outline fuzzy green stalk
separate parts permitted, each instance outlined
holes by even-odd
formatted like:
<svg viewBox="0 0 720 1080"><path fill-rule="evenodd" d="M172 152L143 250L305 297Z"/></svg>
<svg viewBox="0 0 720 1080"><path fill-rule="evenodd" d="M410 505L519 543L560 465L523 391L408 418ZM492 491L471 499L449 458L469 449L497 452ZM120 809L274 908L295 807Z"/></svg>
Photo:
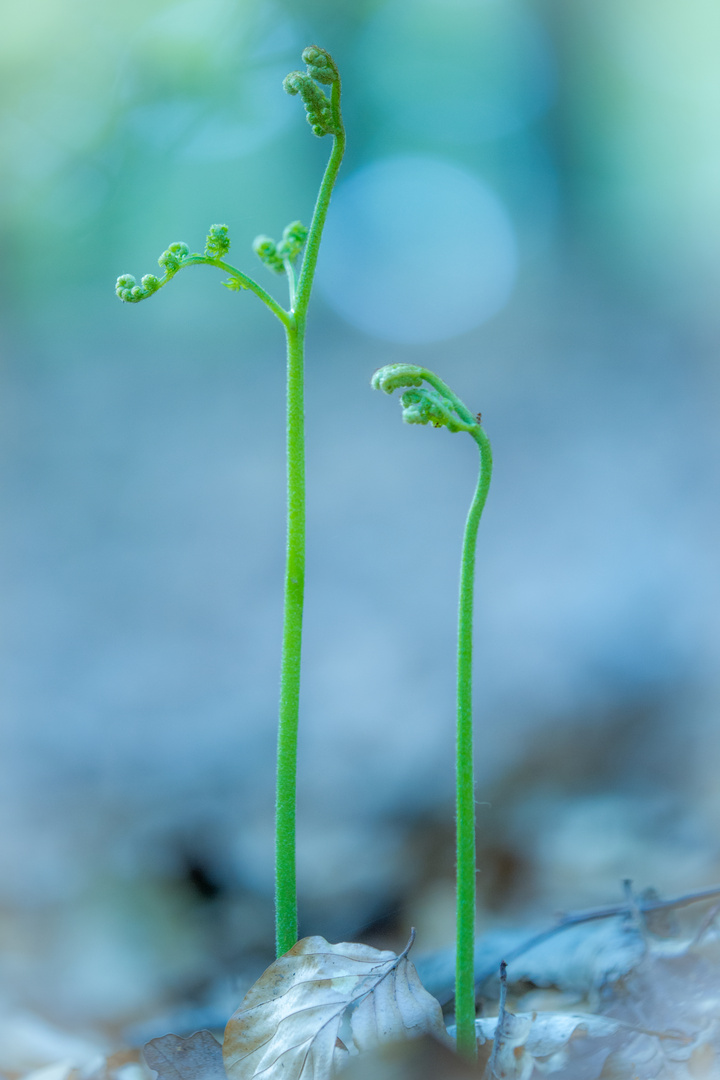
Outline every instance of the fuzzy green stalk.
<svg viewBox="0 0 720 1080"><path fill-rule="evenodd" d="M302 628L305 570L305 448L304 425L304 354L306 319L321 237L333 189L344 153L345 137L340 111L340 77L332 85L330 104L335 125L334 143L316 201L295 296L292 326L286 327L287 347L287 543L277 760L276 813L276 952L280 957L296 943L298 931L296 874L296 783ZM292 294L294 285L290 268L288 274Z"/></svg>
<svg viewBox="0 0 720 1080"><path fill-rule="evenodd" d="M473 623L475 563L478 527L489 489L492 470L492 455L489 440L479 424L472 434L478 444L480 453L480 473L474 497L467 517L462 548L458 614L457 670L456 789L456 975L455 995L457 1046L459 1052L470 1057L476 1056L474 955L476 892L476 828L472 705Z"/></svg>
<svg viewBox="0 0 720 1080"><path fill-rule="evenodd" d="M492 454L489 440L480 423L480 416L475 417L445 383L429 370L414 365L394 364L381 369L373 375L372 386L390 393L402 388L403 418L406 422L446 427L452 432L467 431L478 444L480 455L480 475L466 521L462 548L458 616L456 762L456 892L457 896L455 1008L458 1051L468 1058L476 1057L474 956L476 879L475 798L473 756L472 682L474 586L476 549L478 528L490 485L492 470Z"/></svg>
<svg viewBox="0 0 720 1080"><path fill-rule="evenodd" d="M326 51L311 45L302 54L308 70L291 72L282 83L288 94L301 96L311 128L317 136L332 135L333 145L318 194L309 231L298 220L287 226L279 243L263 235L256 238L253 249L269 269L288 277L289 311L256 281L224 260L230 246L227 225L211 225L204 253L191 253L184 242L174 242L158 259L163 275L146 274L139 284L130 273L119 276L115 291L122 301L135 304L159 291L182 269L192 265L212 265L230 275L224 286L235 292L246 290L254 293L283 324L287 345L287 538L277 757L276 812L276 944L278 956L288 951L297 941L296 843L295 836L297 751L305 561L304 351L307 314L323 228L344 151L345 135L340 109L340 77L332 57ZM293 266L305 244L297 288ZM330 86L329 98L320 86Z"/></svg>
<svg viewBox="0 0 720 1080"><path fill-rule="evenodd" d="M304 341L303 329L287 329L287 534L276 780L275 901L277 957L287 952L297 940L296 837L296 782L302 627L305 571L305 450L304 427Z"/></svg>

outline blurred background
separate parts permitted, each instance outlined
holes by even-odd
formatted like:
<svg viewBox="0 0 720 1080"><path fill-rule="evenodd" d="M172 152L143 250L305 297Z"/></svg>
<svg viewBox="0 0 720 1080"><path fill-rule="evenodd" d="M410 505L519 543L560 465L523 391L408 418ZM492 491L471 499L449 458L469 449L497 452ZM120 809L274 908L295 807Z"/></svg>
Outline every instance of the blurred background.
<svg viewBox="0 0 720 1080"><path fill-rule="evenodd" d="M298 820L301 933L398 946L416 925L419 951L453 943L454 652L459 545L477 468L470 440L402 424L398 403L369 390L371 372L390 361L429 365L483 418L497 461L479 542L475 646L480 926L549 924L556 910L614 901L624 876L672 895L720 881L720 508L718 503L720 283L720 10L712 0L360 0L349 6L322 0L129 0L121 5L29 0L6 11L0 51L0 373L2 645L0 775L0 1010L130 1039L164 1033L165 1016L191 1004L230 1012L272 956L272 816L284 542L284 342L281 328L250 293L229 294L212 268L189 269L147 304L122 306L113 293L117 274L154 272L158 255L175 239L201 251L209 224L229 224L233 261L283 298L283 285L252 256L252 238L310 218L330 139L316 139L280 83L311 41L331 50L342 71L348 150L326 227L308 334L308 570Z"/></svg>

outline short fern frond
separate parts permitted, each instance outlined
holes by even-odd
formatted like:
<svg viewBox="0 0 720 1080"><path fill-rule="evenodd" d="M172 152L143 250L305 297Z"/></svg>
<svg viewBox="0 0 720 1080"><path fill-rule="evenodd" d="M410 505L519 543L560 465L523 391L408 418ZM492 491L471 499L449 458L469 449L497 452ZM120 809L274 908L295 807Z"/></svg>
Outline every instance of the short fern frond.
<svg viewBox="0 0 720 1080"><path fill-rule="evenodd" d="M457 876L456 899L456 968L455 1003L458 1049L470 1059L477 1057L475 1021L475 966L474 962L476 878L475 805L472 698L473 619L475 556L478 527L487 496L492 472L492 454L489 440L480 422L480 413L474 416L448 386L431 371L415 365L393 364L380 369L372 377L372 387L389 393L402 389L403 418L406 422L445 427L451 432L467 431L477 444L480 456L480 472L474 497L466 520L461 564L458 628L456 766L456 856Z"/></svg>

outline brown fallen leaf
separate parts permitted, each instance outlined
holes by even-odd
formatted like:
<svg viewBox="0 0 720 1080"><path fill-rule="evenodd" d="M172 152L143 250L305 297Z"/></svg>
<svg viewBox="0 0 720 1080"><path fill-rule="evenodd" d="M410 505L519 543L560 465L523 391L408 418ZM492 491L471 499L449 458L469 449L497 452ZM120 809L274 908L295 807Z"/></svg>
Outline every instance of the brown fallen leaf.
<svg viewBox="0 0 720 1080"><path fill-rule="evenodd" d="M385 1041L403 1039L431 1031L439 1039L447 1039L439 1004L423 987L407 954L413 939L401 955L354 943L330 944L320 936L303 938L289 952L275 961L252 987L228 1023L223 1046L224 1065L230 1080L251 1080L262 1075L264 1080L282 1076L284 1080L328 1080L337 1064L347 1059L348 1053L338 1037L341 1022L347 1010L354 1049L367 1049Z"/></svg>
<svg viewBox="0 0 720 1080"><path fill-rule="evenodd" d="M148 1066L158 1074L159 1080L226 1080L221 1046L209 1031L199 1031L185 1039L171 1034L152 1040L144 1046L143 1053Z"/></svg>

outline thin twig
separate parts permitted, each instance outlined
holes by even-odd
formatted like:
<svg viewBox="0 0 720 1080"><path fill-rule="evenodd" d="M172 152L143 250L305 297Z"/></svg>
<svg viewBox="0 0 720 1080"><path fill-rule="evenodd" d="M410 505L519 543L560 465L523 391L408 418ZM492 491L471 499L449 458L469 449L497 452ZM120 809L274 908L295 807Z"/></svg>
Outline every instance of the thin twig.
<svg viewBox="0 0 720 1080"><path fill-rule="evenodd" d="M504 1024L506 1012L507 986L507 963L504 959L500 965L500 995L497 1020L492 1051L485 1070L485 1080L492 1080L496 1075L496 1067L503 1040Z"/></svg>
<svg viewBox="0 0 720 1080"><path fill-rule="evenodd" d="M411 927L410 936L407 944L403 951L397 956L398 962L407 956L414 942L416 935L416 931L415 927Z"/></svg>

